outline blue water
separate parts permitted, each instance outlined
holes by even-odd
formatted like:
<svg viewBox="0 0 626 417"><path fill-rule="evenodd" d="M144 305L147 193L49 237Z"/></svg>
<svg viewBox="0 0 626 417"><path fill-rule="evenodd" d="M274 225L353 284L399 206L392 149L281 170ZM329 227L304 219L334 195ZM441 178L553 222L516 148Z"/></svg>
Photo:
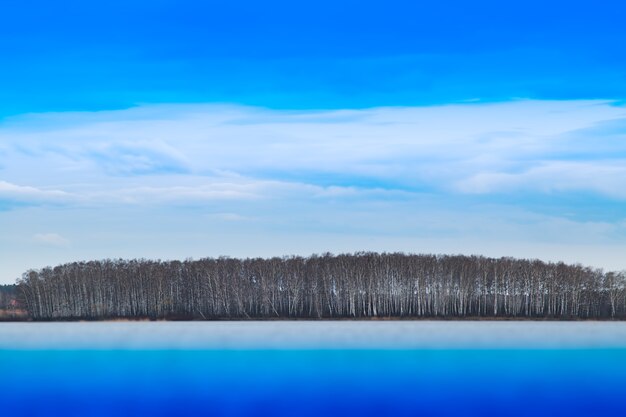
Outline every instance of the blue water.
<svg viewBox="0 0 626 417"><path fill-rule="evenodd" d="M0 349L0 416L334 416L606 416L626 416L626 348L540 349L213 349L138 350L120 349L38 350Z"/></svg>

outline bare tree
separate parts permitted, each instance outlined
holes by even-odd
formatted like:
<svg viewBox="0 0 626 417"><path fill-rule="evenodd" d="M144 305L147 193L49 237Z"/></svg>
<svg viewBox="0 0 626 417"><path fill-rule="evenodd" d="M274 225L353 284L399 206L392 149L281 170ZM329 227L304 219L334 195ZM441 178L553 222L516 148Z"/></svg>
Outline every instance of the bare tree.
<svg viewBox="0 0 626 417"><path fill-rule="evenodd" d="M416 255L412 254L359 252L351 254L260 259L209 258L183 261L111 260L72 263L25 272L18 282L17 295L34 320L69 319L97 319L118 317L159 319L165 318L206 319L233 318L272 318L458 317L626 318L626 273L608 272L576 265L509 258L494 259L477 256ZM0 307L7 302L6 291L0 286Z"/></svg>

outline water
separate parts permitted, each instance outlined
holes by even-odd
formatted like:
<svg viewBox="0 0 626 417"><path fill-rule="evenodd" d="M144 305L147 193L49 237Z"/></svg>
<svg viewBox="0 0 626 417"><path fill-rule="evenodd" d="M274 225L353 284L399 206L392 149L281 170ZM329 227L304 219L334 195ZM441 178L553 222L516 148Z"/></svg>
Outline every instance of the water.
<svg viewBox="0 0 626 417"><path fill-rule="evenodd" d="M626 323L610 322L277 322L107 323L0 323L0 415L5 416L206 416L335 416L626 416Z"/></svg>

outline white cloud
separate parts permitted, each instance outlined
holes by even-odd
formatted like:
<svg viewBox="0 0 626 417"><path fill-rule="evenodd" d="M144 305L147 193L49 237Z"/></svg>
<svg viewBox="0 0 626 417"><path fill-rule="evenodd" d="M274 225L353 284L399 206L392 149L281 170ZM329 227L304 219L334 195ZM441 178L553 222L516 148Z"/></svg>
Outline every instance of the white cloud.
<svg viewBox="0 0 626 417"><path fill-rule="evenodd" d="M69 245L69 240L58 234L54 233L44 233L42 234L35 234L33 237L33 241L37 243L50 246L63 247Z"/></svg>
<svg viewBox="0 0 626 417"><path fill-rule="evenodd" d="M504 103L483 104L477 103L428 107L317 111L281 111L239 106L173 105L148 106L118 111L22 116L0 126L0 139L6 147L5 177L10 181L30 184L43 190L53 186L68 193L118 195L121 202L129 201L128 194L165 194L182 198L240 196L246 198L256 194L231 181L232 176L253 183L269 181L320 186L327 195L349 194L375 188L421 189L425 187L464 192L495 193L512 185L538 192L561 190L591 190L613 198L623 198L622 170L605 168L616 152L626 155L626 141L616 141L614 132L607 140L597 132L584 134L587 130L626 118L625 109L603 101L519 101ZM575 165L569 165L568 149L576 149L581 169L601 176L593 182L574 173ZM169 183L160 191L151 177ZM541 176L553 176L552 185L547 187ZM594 152L593 160L584 160L585 152ZM199 176L213 185L199 184Z"/></svg>
<svg viewBox="0 0 626 417"><path fill-rule="evenodd" d="M626 159L622 160L611 160L588 162L546 161L521 172L514 173L502 172L481 172L457 183L458 189L463 192L480 194L497 192L536 191L551 193L578 191L589 191L598 193L615 199L626 200Z"/></svg>
<svg viewBox="0 0 626 417"><path fill-rule="evenodd" d="M220 220L224 221L233 222L246 221L251 220L250 218L236 213L215 213L210 216L211 217Z"/></svg>
<svg viewBox="0 0 626 417"><path fill-rule="evenodd" d="M28 269L32 248L16 246L15 242L42 230L62 230L72 234L72 256L87 259L108 256L186 257L228 254L241 256L370 249L428 252L458 252L524 256L542 245L558 249L559 257L576 244L570 257L606 265L624 265L621 257L584 258L584 248L597 245L613 255L626 245L624 226L626 191L626 109L605 101L520 101L503 103L469 103L445 106L314 111L285 111L239 106L205 105L153 105L118 111L27 115L0 122L0 228L23 265L15 269ZM67 239L55 234L38 234L26 243L67 245ZM584 208L564 197L581 193L598 199Z"/></svg>
<svg viewBox="0 0 626 417"><path fill-rule="evenodd" d="M18 185L8 182L0 180L0 198L20 202L60 202L68 200L71 196L69 193L61 190L45 189L29 186Z"/></svg>

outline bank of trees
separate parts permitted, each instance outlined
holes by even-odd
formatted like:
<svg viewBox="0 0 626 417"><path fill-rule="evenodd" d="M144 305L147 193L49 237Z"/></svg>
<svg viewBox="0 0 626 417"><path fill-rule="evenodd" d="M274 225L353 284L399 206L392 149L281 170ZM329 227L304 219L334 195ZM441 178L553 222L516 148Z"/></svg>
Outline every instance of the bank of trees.
<svg viewBox="0 0 626 417"><path fill-rule="evenodd" d="M211 258L185 261L111 260L72 263L26 272L18 283L19 296L33 319L171 318L192 319L249 318L476 317L581 318L626 318L626 278L624 273L608 272L583 266L506 258L495 259L476 256L443 256L394 253L357 253L353 254L259 259Z"/></svg>
<svg viewBox="0 0 626 417"><path fill-rule="evenodd" d="M0 321L11 321L24 320L28 318L26 311L22 309L20 303L17 301L18 297L18 293L16 285L0 285Z"/></svg>
<svg viewBox="0 0 626 417"><path fill-rule="evenodd" d="M0 285L0 309L6 309L14 307L14 301L16 297L16 285Z"/></svg>

